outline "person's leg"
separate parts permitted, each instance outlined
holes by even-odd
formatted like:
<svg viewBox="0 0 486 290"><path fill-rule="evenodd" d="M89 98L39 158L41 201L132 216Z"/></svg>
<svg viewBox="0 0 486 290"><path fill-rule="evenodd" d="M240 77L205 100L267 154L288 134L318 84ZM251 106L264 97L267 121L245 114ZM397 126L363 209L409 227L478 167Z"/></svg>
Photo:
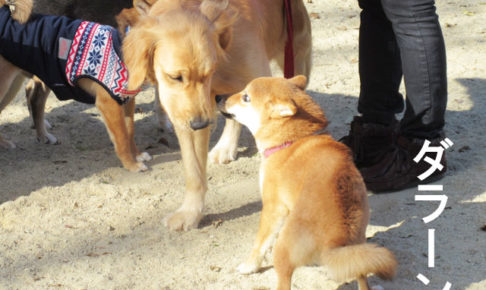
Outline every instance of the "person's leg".
<svg viewBox="0 0 486 290"><path fill-rule="evenodd" d="M444 42L435 9L434 0L380 0L386 18L390 21L398 46L401 66L404 75L407 95L405 115L401 122L399 130L393 124L393 120L389 123L375 117L384 115L378 110L383 109L389 104L385 99L386 95L368 94L371 89L367 85L376 83L375 78L380 79L380 70L373 70L373 64L365 63L373 48L369 41L381 46L387 46L382 42L375 41L377 36L367 31L370 22L367 16L370 9L363 5L377 2L361 0L359 5L363 8L360 41L360 73L362 85L359 103L359 110L364 116L353 121L349 136L343 138L343 142L349 146L353 152L355 161L364 179L368 189L376 192L400 190L421 183L427 183L443 176L445 170L437 171L430 177L421 181L417 177L431 166L423 160L417 163L412 160L419 152L426 138L432 141L432 145L437 146L443 134L444 116L447 99L446 67ZM384 64L379 60L376 65L380 64L391 67L389 76L382 75L383 82L389 82L388 86L382 85L383 90L398 89L398 77L395 63ZM397 95L391 95L389 102L397 99ZM376 55L376 59L389 56L381 51L384 56ZM443 156L441 162L446 169L445 159ZM398 111L390 111L394 114ZM386 27L381 29L387 31Z"/></svg>
<svg viewBox="0 0 486 290"><path fill-rule="evenodd" d="M404 107L404 101L399 91L402 75L401 59L391 22L387 19L382 7L380 0L358 0L359 5L362 9L359 39L359 58L360 94L358 104L358 111L361 115L354 118L348 135L340 140L351 148L356 165L360 168L370 166L382 160L385 154L392 150L396 139L395 131L398 126L394 115L403 111Z"/></svg>
<svg viewBox="0 0 486 290"><path fill-rule="evenodd" d="M403 102L403 98L399 92L399 88L402 77L402 70L400 54L395 37L391 22L387 18L384 12L380 0L358 0L359 4L362 9L359 39L359 72L361 84L358 108L358 112L362 114L362 120L367 123L377 123L385 125L390 125L395 118L395 114L403 111L404 107Z"/></svg>
<svg viewBox="0 0 486 290"><path fill-rule="evenodd" d="M391 22L401 54L402 63L407 97L405 114L400 127L400 134L410 138L431 139L440 138L444 124L444 116L446 108L447 98L446 58L444 41L437 14L434 0L381 0L385 14Z"/></svg>
<svg viewBox="0 0 486 290"><path fill-rule="evenodd" d="M441 171L435 171L429 178L419 181L418 176L430 168L430 164L421 159L418 163L412 160L420 151L426 138L432 141L432 146L438 146L443 132L444 120L447 98L446 63L444 43L433 0L381 0L382 6L386 16L390 20L400 52L403 72L405 80L405 87L407 94L405 115L401 122L398 136L391 147L387 148L387 153L382 155L380 161L365 168L360 169L368 188L376 192L398 190L416 185L420 183L427 183L442 177L446 169L445 159L442 155L441 163L445 168ZM432 152L431 159L435 158Z"/></svg>

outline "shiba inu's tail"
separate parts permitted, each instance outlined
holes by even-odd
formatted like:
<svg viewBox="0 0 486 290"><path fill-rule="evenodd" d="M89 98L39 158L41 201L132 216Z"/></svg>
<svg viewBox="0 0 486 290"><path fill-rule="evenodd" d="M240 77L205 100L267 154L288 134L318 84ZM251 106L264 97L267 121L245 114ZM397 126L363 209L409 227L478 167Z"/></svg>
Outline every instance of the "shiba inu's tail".
<svg viewBox="0 0 486 290"><path fill-rule="evenodd" d="M395 276L397 263L395 258L391 251L383 247L380 247L374 244L356 244L358 245L353 245L335 248L325 252L321 257L321 262L329 267L332 275L336 280L341 281L352 279L362 276L366 277L366 275L372 273L385 280L390 280Z"/></svg>
<svg viewBox="0 0 486 290"><path fill-rule="evenodd" d="M0 0L0 6L8 5L11 12L12 18L21 23L23 23L27 22L32 12L33 4L33 0Z"/></svg>

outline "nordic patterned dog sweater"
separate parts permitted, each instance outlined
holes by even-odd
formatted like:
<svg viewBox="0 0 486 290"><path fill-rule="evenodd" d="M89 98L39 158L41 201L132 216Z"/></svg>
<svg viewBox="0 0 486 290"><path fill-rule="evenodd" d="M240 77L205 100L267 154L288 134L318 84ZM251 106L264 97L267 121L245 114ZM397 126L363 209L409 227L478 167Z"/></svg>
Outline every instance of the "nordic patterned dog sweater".
<svg viewBox="0 0 486 290"><path fill-rule="evenodd" d="M74 99L78 101L91 104L95 102L95 98L87 93L76 85L77 81L81 78L89 78L96 81L106 89L119 104L125 103L140 91L128 91L126 88L128 84L128 71L120 56L121 41L117 31L113 27L92 22L71 19L63 16L53 16L33 14L28 22L23 25L13 20L7 7L1 7L0 12L0 55L20 68L39 77L56 95L61 100Z"/></svg>

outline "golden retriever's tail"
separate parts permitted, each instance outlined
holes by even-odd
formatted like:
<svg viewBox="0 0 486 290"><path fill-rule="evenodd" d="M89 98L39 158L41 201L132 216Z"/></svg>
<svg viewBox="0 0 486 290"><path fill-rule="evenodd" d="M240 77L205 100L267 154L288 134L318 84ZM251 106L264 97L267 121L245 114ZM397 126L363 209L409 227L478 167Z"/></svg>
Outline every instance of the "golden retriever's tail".
<svg viewBox="0 0 486 290"><path fill-rule="evenodd" d="M372 273L385 280L390 280L394 277L396 272L397 262L392 252L383 247L380 247L374 244L356 244L332 249L324 253L321 257L321 263L328 266L334 279L341 281L352 279L362 276Z"/></svg>
<svg viewBox="0 0 486 290"><path fill-rule="evenodd" d="M8 5L11 12L12 18L13 18L17 21L23 24L24 23L28 21L32 12L33 6L33 0L0 0L0 6Z"/></svg>

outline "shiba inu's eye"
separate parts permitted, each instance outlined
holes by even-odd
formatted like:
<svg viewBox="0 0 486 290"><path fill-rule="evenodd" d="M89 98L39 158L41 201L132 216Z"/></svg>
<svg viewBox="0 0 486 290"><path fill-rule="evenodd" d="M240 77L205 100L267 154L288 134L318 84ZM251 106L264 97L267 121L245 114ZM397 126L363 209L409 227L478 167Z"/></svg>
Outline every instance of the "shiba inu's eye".
<svg viewBox="0 0 486 290"><path fill-rule="evenodd" d="M181 75L167 75L169 78L170 79L174 81L181 82L183 81L183 79Z"/></svg>
<svg viewBox="0 0 486 290"><path fill-rule="evenodd" d="M247 94L243 94L241 98L243 102L248 103L251 101L250 96Z"/></svg>

